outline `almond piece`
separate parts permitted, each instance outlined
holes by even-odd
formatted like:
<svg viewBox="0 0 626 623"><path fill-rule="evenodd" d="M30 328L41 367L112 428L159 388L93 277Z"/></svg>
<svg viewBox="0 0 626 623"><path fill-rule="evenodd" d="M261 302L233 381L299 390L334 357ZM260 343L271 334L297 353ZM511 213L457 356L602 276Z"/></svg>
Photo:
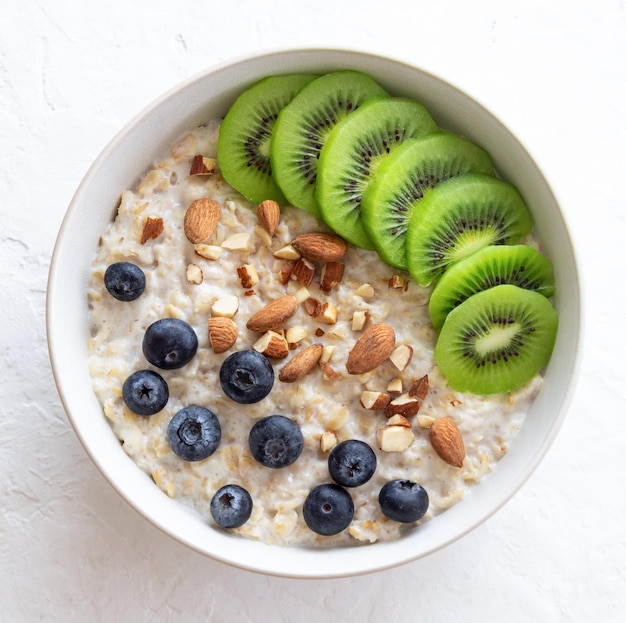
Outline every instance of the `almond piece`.
<svg viewBox="0 0 626 623"><path fill-rule="evenodd" d="M237 268L237 273L240 280L241 284L244 289L249 289L253 287L259 283L259 277L255 267L253 264L246 264Z"/></svg>
<svg viewBox="0 0 626 623"><path fill-rule="evenodd" d="M247 233L243 232L239 232L233 234L229 236L223 241L221 245L224 249L238 251L246 251L250 249L251 236Z"/></svg>
<svg viewBox="0 0 626 623"><path fill-rule="evenodd" d="M223 251L222 247L215 245L199 244L195 244L194 249L196 254L206 259L214 260L218 260Z"/></svg>
<svg viewBox="0 0 626 623"><path fill-rule="evenodd" d="M286 330L285 336L289 345L298 344L304 339L308 336L308 330L306 327L299 325L291 327Z"/></svg>
<svg viewBox="0 0 626 623"><path fill-rule="evenodd" d="M351 329L354 331L361 331L364 327L366 323L367 319L369 315L368 310L358 310L353 313Z"/></svg>
<svg viewBox="0 0 626 623"><path fill-rule="evenodd" d="M338 309L333 303L329 302L325 302L318 305L313 316L317 321L327 324L335 324L337 320L338 314Z"/></svg>
<svg viewBox="0 0 626 623"><path fill-rule="evenodd" d="M338 374L336 371L328 362L320 360L319 365L322 371L323 377L326 380L333 380L337 378Z"/></svg>
<svg viewBox="0 0 626 623"><path fill-rule="evenodd" d="M228 317L211 317L208 322L209 336L210 343L213 350L217 354L225 352L235 344L238 336L238 328L234 321Z"/></svg>
<svg viewBox="0 0 626 623"><path fill-rule="evenodd" d="M273 253L274 258L289 260L296 260L300 259L301 255L292 245L287 245Z"/></svg>
<svg viewBox="0 0 626 623"><path fill-rule="evenodd" d="M387 386L387 392L401 394L403 390L403 385L401 377L397 377L390 380Z"/></svg>
<svg viewBox="0 0 626 623"><path fill-rule="evenodd" d="M283 265L280 269L278 276L278 280L282 285L286 285L289 281L295 265L297 261L293 260L290 260Z"/></svg>
<svg viewBox="0 0 626 623"><path fill-rule="evenodd" d="M396 414L389 418L386 425L391 426L402 426L408 428L412 428L411 424L408 419L400 414Z"/></svg>
<svg viewBox="0 0 626 623"><path fill-rule="evenodd" d="M309 299L311 295L309 290L308 289L308 288L303 286L296 291L294 295L296 299L298 304L300 304Z"/></svg>
<svg viewBox="0 0 626 623"><path fill-rule="evenodd" d="M409 396L416 398L422 402L427 396L429 388L429 380L428 375L424 375L424 376L417 380L413 382L411 386L408 391Z"/></svg>
<svg viewBox="0 0 626 623"><path fill-rule="evenodd" d="M335 262L342 258L347 251L348 246L345 240L334 234L319 232L312 232L298 235L292 240L291 245L304 257L313 261L322 262Z"/></svg>
<svg viewBox="0 0 626 623"><path fill-rule="evenodd" d="M330 292L341 280L343 276L345 267L344 264L336 262L328 262L323 265L320 276L320 290L326 293Z"/></svg>
<svg viewBox="0 0 626 623"><path fill-rule="evenodd" d="M278 202L271 200L262 201L257 208L256 213L259 223L270 236L273 236L280 221L280 208Z"/></svg>
<svg viewBox="0 0 626 623"><path fill-rule="evenodd" d="M380 449L385 452L402 452L408 449L412 444L415 438L412 429L403 425L389 425L377 430L376 437Z"/></svg>
<svg viewBox="0 0 626 623"><path fill-rule="evenodd" d="M263 334L253 345L253 349L271 359L283 359L287 357L289 353L289 350L287 342L284 336L274 331L270 330Z"/></svg>
<svg viewBox="0 0 626 623"><path fill-rule="evenodd" d="M306 313L311 316L315 316L320 305L320 301L312 297L309 297L303 302L303 306Z"/></svg>
<svg viewBox="0 0 626 623"><path fill-rule="evenodd" d="M366 390L362 392L360 399L360 403L365 409L372 410L382 410L388 405L391 399L389 395L383 392Z"/></svg>
<svg viewBox="0 0 626 623"><path fill-rule="evenodd" d="M239 300L237 296L233 295L225 295L215 300L211 307L211 312L212 316L225 317L234 317L238 311L239 305Z"/></svg>
<svg viewBox="0 0 626 623"><path fill-rule="evenodd" d="M354 294L363 298L373 298L375 295L375 291L372 285L368 283L365 283L355 290Z"/></svg>
<svg viewBox="0 0 626 623"><path fill-rule="evenodd" d="M298 302L295 296L291 295L286 295L274 300L258 311L250 317L246 325L248 329L263 333L269 330L279 328L290 318L295 314L298 308Z"/></svg>
<svg viewBox="0 0 626 623"><path fill-rule="evenodd" d="M395 345L395 333L389 325L383 322L379 322L369 326L363 333L350 351L346 365L349 374L358 375L372 371L384 362L389 356L393 350Z"/></svg>
<svg viewBox="0 0 626 623"><path fill-rule="evenodd" d="M147 241L151 239L155 239L162 233L164 228L163 223L163 219L159 217L147 217L143 227L141 238L141 244L144 245Z"/></svg>
<svg viewBox="0 0 626 623"><path fill-rule="evenodd" d="M184 231L185 235L190 242L194 244L200 244L207 240L214 232L221 215L221 208L220 204L207 198L201 198L192 202L185 212L184 221Z"/></svg>
<svg viewBox="0 0 626 623"><path fill-rule="evenodd" d="M190 176L203 175L210 175L214 173L216 169L217 162L215 158L206 157L201 154L194 155L191 165L189 174Z"/></svg>
<svg viewBox="0 0 626 623"><path fill-rule="evenodd" d="M186 268L186 278L188 282L195 285L200 285L203 281L203 272L201 268L197 265L193 263L189 263Z"/></svg>
<svg viewBox="0 0 626 623"><path fill-rule="evenodd" d="M465 449L463 440L460 431L452 418L448 417L444 417L435 419L430 428L430 441L433 448L439 457L447 463L458 468L462 468L465 457Z"/></svg>
<svg viewBox="0 0 626 623"><path fill-rule="evenodd" d="M326 452L330 450L337 445L338 441L337 435L332 431L324 431L320 438L320 448L322 452Z"/></svg>
<svg viewBox="0 0 626 623"><path fill-rule="evenodd" d="M399 414L407 418L417 414L421 405L420 401L415 398L410 397L408 393L404 393L390 402L385 409L385 416L389 418L396 414Z"/></svg>
<svg viewBox="0 0 626 623"><path fill-rule="evenodd" d="M313 280L315 270L315 266L308 260L304 258L300 258L295 264L292 271L292 274L299 283L306 287L310 286Z"/></svg>
<svg viewBox="0 0 626 623"><path fill-rule="evenodd" d="M394 350L391 354L389 358L390 360L395 366L399 371L404 371L409 364L413 355L413 349L410 345L404 344L399 344Z"/></svg>
<svg viewBox="0 0 626 623"><path fill-rule="evenodd" d="M297 381L310 371L319 361L322 354L323 348L321 344L312 344L295 355L281 370L279 374L279 379L283 382L289 383Z"/></svg>
<svg viewBox="0 0 626 623"><path fill-rule="evenodd" d="M406 279L399 275L393 275L388 281L388 287L392 289L406 289L407 283Z"/></svg>

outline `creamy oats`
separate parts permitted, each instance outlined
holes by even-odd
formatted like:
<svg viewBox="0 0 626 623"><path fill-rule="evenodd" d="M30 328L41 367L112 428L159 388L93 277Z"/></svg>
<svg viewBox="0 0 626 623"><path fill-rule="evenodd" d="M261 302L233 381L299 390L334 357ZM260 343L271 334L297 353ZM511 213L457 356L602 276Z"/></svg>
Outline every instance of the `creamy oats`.
<svg viewBox="0 0 626 623"><path fill-rule="evenodd" d="M539 375L515 393L485 397L460 394L450 389L432 361L436 335L427 315L429 290L421 289L397 270L382 263L375 253L350 247L342 261L346 268L340 282L328 293L319 290L320 264L308 289L292 277L283 285L279 273L289 260L274 257L299 233L324 230L320 223L303 210L285 208L273 238L259 226L254 206L242 199L218 174L189 176L191 162L196 153L215 158L219 124L214 122L186 134L133 190L124 191L115 221L103 235L93 263L89 292L90 325L89 364L94 390L122 447L168 496L197 509L214 526L208 507L215 491L227 483L239 484L248 490L254 502L252 516L236 533L276 545L333 545L391 540L412 527L385 518L378 507L378 492L389 479L406 478L422 484L429 496L430 508L419 524L462 500L480 480L492 470L517 433L542 382ZM289 292L303 298L335 304L338 314L334 325L309 315L305 301L283 327L291 347L287 359L271 360L277 377L270 395L257 404L236 404L223 393L218 379L220 364L233 351L252 348L263 335L245 328L248 318L267 303ZM309 491L318 484L331 482L327 467L328 444L355 438L369 443L377 454L377 469L371 481L350 490L356 512L349 528L336 536L323 537L311 532L302 519L302 504ZM151 323L163 317L182 318L194 328L199 340L198 352L191 362L177 370L158 370L169 385L170 397L166 407L154 416L139 416L128 410L122 399L122 384L133 371L150 368L141 351L144 332ZM378 448L377 431L388 423L383 411L363 408L360 401L364 391L387 393L390 382L405 393L413 382L427 374L430 388L416 416L409 418L415 439L407 450L389 453ZM222 441L214 454L201 462L186 462L173 453L166 438L167 425L176 412L187 405L201 405L216 413L222 428ZM255 462L247 446L248 432L255 421L270 414L282 414L298 422L304 437L304 451L291 467L273 470ZM397 345L410 345L414 351L407 367L402 371L389 359L373 371L356 377L346 371L347 355L366 326L382 321L394 328ZM102 277L108 265L125 259L143 268L147 283L143 295L133 302L118 302L106 292ZM183 220L189 204L199 198L211 198L223 207L215 233L196 248L183 233ZM434 419L451 416L462 434L466 455L461 469L448 465L432 450L428 428ZM208 335L208 321L215 303L227 303L226 296L239 305L233 319L239 331L235 344L224 353L214 354ZM291 358L309 344L323 344L326 370L318 365L294 384L279 381L279 371ZM240 267L248 264L259 282L244 289Z"/></svg>

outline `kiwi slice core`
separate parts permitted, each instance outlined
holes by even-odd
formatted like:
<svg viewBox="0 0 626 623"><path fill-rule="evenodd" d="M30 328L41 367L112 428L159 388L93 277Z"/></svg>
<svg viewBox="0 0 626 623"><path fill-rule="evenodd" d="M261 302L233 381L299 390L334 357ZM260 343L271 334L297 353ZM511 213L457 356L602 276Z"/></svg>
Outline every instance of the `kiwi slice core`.
<svg viewBox="0 0 626 623"><path fill-rule="evenodd" d="M437 131L416 139L406 141L381 163L376 178L367 188L361 204L361 212L364 226L378 253L386 263L399 268L407 269L405 242L407 228L413 211L418 208L424 194L441 182L470 171L476 171L491 175L495 173L491 158L483 148L460 136L446 131Z"/></svg>
<svg viewBox="0 0 626 623"><path fill-rule="evenodd" d="M367 101L356 111L337 124L328 137L320 153L316 190L316 196L323 220L340 235L358 247L369 249L375 248L362 225L360 210L361 200L369 182L375 177L377 169L383 159L405 140L426 134L436 129L436 124L428 112L420 103L402 98L384 98L376 97Z"/></svg>
<svg viewBox="0 0 626 623"><path fill-rule="evenodd" d="M510 284L539 293L549 298L555 291L555 284L551 262L537 250L527 245L498 245L485 247L448 268L437 282L432 292L429 303L429 311L432 325L438 329L442 326L448 313L475 293L497 285Z"/></svg>
<svg viewBox="0 0 626 623"><path fill-rule="evenodd" d="M527 382L547 364L553 349L558 325L558 314L546 297L536 292L506 284L493 287L473 295L449 313L443 325L435 349L435 360L451 387L458 391L479 394L505 393L515 390Z"/></svg>
<svg viewBox="0 0 626 623"><path fill-rule="evenodd" d="M284 204L286 198L273 178L270 157L270 143L274 127L279 113L303 87L317 77L309 74L290 74L266 77L250 87L239 96L228 111L220 127L217 151L218 159L223 177L232 186L251 202L259 203L270 198Z"/></svg>
<svg viewBox="0 0 626 623"><path fill-rule="evenodd" d="M439 277L449 266L488 245L508 244L520 241L531 232L532 222L526 204L514 186L500 179L480 173L470 173L450 179L438 185L425 195L418 210L413 213L408 226L406 240L407 264L409 272L420 286L426 287Z"/></svg>
<svg viewBox="0 0 626 623"><path fill-rule="evenodd" d="M385 90L369 76L355 70L342 70L323 75L305 86L279 114L275 125L270 148L270 158L274 178L290 203L319 216L315 192L318 162L321 149L333 128L348 115L356 110L366 100L376 96L387 96Z"/></svg>

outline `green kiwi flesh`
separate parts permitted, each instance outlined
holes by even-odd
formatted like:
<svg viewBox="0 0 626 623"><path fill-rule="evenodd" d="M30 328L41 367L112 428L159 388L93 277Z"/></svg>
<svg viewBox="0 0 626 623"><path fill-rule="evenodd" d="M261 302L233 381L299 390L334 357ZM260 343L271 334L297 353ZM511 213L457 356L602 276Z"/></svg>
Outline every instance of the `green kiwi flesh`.
<svg viewBox="0 0 626 623"><path fill-rule="evenodd" d="M485 246L519 242L532 231L532 222L527 206L516 188L503 180L480 173L468 173L443 182L429 191L423 198L419 209L412 214L407 231L406 240L407 264L409 272L418 284L423 287L429 286L451 265Z"/></svg>
<svg viewBox="0 0 626 623"><path fill-rule="evenodd" d="M436 329L440 329L448 313L475 293L502 284L509 284L540 293L549 298L555 294L555 284L552 266L549 260L533 247L526 245L499 245L485 247L453 265L445 271L434 287L429 302L429 310L431 322Z"/></svg>
<svg viewBox="0 0 626 623"><path fill-rule="evenodd" d="M379 165L376 177L368 186L361 203L361 215L365 229L381 258L390 265L403 269L407 268L405 241L408 224L412 214L419 204L425 193L441 182L456 176L472 171L495 175L493 163L489 155L483 148L460 136L446 131L437 131L422 137L406 141Z"/></svg>
<svg viewBox="0 0 626 623"><path fill-rule="evenodd" d="M363 226L360 213L361 200L369 182L374 178L380 162L404 141L424 135L437 129L434 121L426 109L420 103L402 98L385 98L377 97L369 100L334 127L321 150L320 155L315 193L323 220L337 233L356 246L367 249L375 248Z"/></svg>
<svg viewBox="0 0 626 623"><path fill-rule="evenodd" d="M267 199L272 199L280 203L285 203L284 195L274 180L271 169L270 152L270 142L274 126L279 113L304 86L313 80L316 76L307 74L290 74L266 77L250 87L239 96L228 111L221 125L218 139L217 156L224 179L247 199L258 204Z"/></svg>
<svg viewBox="0 0 626 623"><path fill-rule="evenodd" d="M273 176L289 203L319 216L319 211L315 197L315 185L320 151L332 129L343 119L371 97L388 95L369 75L353 70L341 70L321 76L304 87L280 112L273 131L270 149L270 157Z"/></svg>
<svg viewBox="0 0 626 623"><path fill-rule="evenodd" d="M511 392L529 381L547 364L553 349L558 325L558 314L546 297L539 293L508 284L503 284L474 294L449 313L440 332L434 354L436 363L452 388L458 391L479 394L490 394Z"/></svg>

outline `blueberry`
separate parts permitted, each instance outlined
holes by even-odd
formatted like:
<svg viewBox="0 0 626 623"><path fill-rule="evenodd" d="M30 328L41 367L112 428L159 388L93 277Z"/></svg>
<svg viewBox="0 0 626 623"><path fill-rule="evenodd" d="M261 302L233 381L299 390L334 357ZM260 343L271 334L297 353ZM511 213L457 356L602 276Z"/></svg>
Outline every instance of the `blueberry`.
<svg viewBox="0 0 626 623"><path fill-rule="evenodd" d="M336 484L321 484L316 487L308 494L303 506L303 516L306 524L313 532L325 536L337 534L347 528L351 523L354 513L354 505L350 494L343 488Z"/></svg>
<svg viewBox="0 0 626 623"><path fill-rule="evenodd" d="M304 446L303 436L297 424L285 416L277 415L270 415L256 422L251 429L249 435L249 447L254 459L266 467L275 468L280 468L290 465L296 461L300 455Z"/></svg>
<svg viewBox="0 0 626 623"><path fill-rule="evenodd" d="M404 523L409 523L414 522L422 518L428 509L429 503L428 495L425 489L421 485L409 480L398 479L387 482L380 491L379 496L379 504L384 515L393 520Z"/></svg>
<svg viewBox="0 0 626 623"><path fill-rule="evenodd" d="M166 381L156 372L149 370L139 370L130 375L126 380L123 385L122 391L123 399L129 409L135 413L141 415L152 415L163 409L167 403L169 398L169 391Z"/></svg>
<svg viewBox="0 0 626 623"><path fill-rule="evenodd" d="M174 318L165 318L156 321L148 327L144 335L142 347L144 355L149 362L160 369L178 369L188 363L196 354L198 346L198 339L192 327L182 320Z"/></svg>
<svg viewBox="0 0 626 623"><path fill-rule="evenodd" d="M135 300L143 293L146 283L145 275L141 268L129 262L117 262L108 266L104 275L104 283L107 290L112 296L118 300L126 302Z"/></svg>
<svg viewBox="0 0 626 623"><path fill-rule="evenodd" d="M221 427L219 421L213 412L203 407L197 406L188 406L177 412L168 425L167 437L173 452L186 461L199 461L207 458L216 450L221 440Z"/></svg>
<svg viewBox="0 0 626 623"><path fill-rule="evenodd" d="M242 350L229 355L224 361L220 369L220 382L223 390L229 398L241 404L249 404L258 402L268 395L274 383L274 371L268 359L259 352L252 350Z"/></svg>
<svg viewBox="0 0 626 623"><path fill-rule="evenodd" d="M363 484L370 480L376 470L377 462L376 455L370 446L364 442L358 440L350 439L340 443L331 450L328 459L329 474L336 483L346 487L355 487Z"/></svg>
<svg viewBox="0 0 626 623"><path fill-rule="evenodd" d="M230 484L224 486L217 491L213 497L210 504L210 512L217 524L224 528L237 528L244 524L249 518L251 514L253 505L252 499L248 491L239 485Z"/></svg>

